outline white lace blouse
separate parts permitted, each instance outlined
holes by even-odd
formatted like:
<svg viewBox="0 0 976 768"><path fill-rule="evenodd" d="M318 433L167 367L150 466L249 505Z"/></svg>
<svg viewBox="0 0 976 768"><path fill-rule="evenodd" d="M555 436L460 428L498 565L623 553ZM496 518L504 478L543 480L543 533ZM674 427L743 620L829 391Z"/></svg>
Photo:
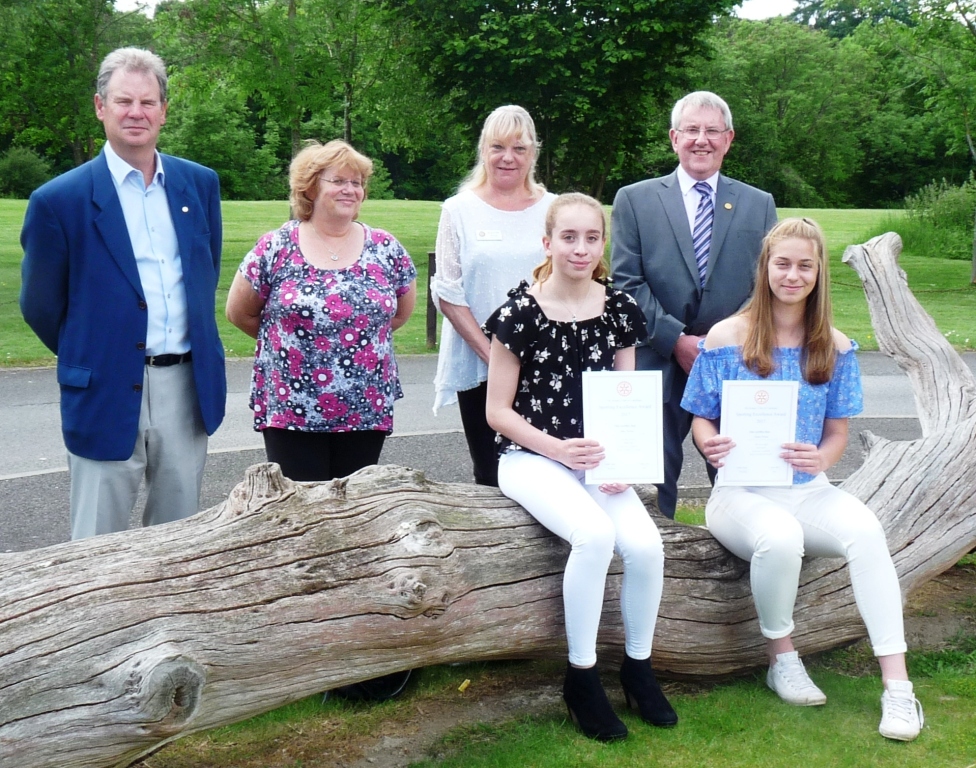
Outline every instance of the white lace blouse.
<svg viewBox="0 0 976 768"><path fill-rule="evenodd" d="M536 203L521 211L503 211L490 206L470 190L464 190L444 202L436 242L436 271L431 283L432 298L439 311L441 301L469 308L480 325L506 300L508 292L523 280L531 281L531 271L545 258L542 242L546 214L555 194L547 193ZM456 392L473 388L487 379L487 367L445 317L442 327L435 387L434 412L457 401Z"/></svg>

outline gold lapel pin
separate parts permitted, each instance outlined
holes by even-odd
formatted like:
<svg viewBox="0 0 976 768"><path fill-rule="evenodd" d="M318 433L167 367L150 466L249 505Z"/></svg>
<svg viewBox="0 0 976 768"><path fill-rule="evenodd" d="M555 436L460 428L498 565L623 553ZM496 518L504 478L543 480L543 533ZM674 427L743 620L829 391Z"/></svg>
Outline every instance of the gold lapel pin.
<svg viewBox="0 0 976 768"><path fill-rule="evenodd" d="M724 204L724 208L727 210L731 210L733 206L732 205L731 203L727 202Z"/></svg>

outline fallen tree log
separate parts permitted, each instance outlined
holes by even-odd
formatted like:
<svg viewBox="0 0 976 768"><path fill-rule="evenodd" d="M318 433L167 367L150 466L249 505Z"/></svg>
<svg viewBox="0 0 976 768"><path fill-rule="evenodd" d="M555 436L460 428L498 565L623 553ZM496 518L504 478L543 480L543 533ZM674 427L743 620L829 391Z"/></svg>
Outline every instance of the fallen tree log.
<svg viewBox="0 0 976 768"><path fill-rule="evenodd" d="M561 582L567 547L533 522L523 510L490 488L430 482L420 473L397 467L374 467L332 483L302 484L283 479L274 464L253 466L225 503L179 523L99 537L28 552L0 555L0 767L20 768L125 766L175 737L239 720L331 687L413 667L467 660L564 657ZM917 441L892 443L866 434L867 459L844 485L877 511L887 531L904 595L950 566L976 542L973 377L911 295L896 263L901 242L890 234L844 253L863 279L880 345L910 374L925 434ZM666 584L654 649L655 667L674 676L720 676L759 666L765 658L748 583L748 565L727 553L705 530L656 517L666 547ZM835 647L864 635L843 563L816 559L803 566L794 639L804 653ZM622 655L623 632L619 619L619 568L614 564L599 643L605 661Z"/></svg>

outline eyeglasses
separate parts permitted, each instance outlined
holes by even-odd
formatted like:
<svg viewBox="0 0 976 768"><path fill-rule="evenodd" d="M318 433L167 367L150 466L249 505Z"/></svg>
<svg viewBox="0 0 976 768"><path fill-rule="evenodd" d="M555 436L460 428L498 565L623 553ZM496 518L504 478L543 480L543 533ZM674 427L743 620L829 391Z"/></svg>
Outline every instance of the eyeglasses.
<svg viewBox="0 0 976 768"><path fill-rule="evenodd" d="M718 139L728 131L728 129L690 127L682 129L676 129L676 132L682 134L686 139L697 140L700 135L704 134L707 140L714 140Z"/></svg>
<svg viewBox="0 0 976 768"><path fill-rule="evenodd" d="M355 190L363 189L363 182L356 180L337 178L332 178L330 179L323 179L321 180L337 188L341 189L349 186Z"/></svg>

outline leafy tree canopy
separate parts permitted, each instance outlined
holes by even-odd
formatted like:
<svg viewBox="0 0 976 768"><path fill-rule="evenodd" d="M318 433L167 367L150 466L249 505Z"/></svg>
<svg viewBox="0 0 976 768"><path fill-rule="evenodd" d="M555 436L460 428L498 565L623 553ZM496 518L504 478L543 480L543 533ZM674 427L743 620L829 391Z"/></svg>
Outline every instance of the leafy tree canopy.
<svg viewBox="0 0 976 768"><path fill-rule="evenodd" d="M451 100L456 116L476 131L490 111L505 103L519 103L532 113L544 147L539 166L544 181L561 189L576 187L600 194L609 171L635 153L645 136L646 96L670 99L674 90L682 84L682 63L700 48L699 38L717 15L729 13L737 0L626 0L487 0L383 0L385 5L413 24L410 51L429 75L433 91Z"/></svg>
<svg viewBox="0 0 976 768"><path fill-rule="evenodd" d="M335 71L327 46L321 45L326 16L323 0L190 0L186 2L169 2L158 7L156 15L157 36L168 64L200 69L214 77L232 78L245 96L252 98L260 116L276 121L290 133L293 154L300 149L302 121L311 113L328 105Z"/></svg>
<svg viewBox="0 0 976 768"><path fill-rule="evenodd" d="M714 58L702 64L696 75L702 87L708 84L728 101L733 112L736 137L724 167L729 174L771 192L780 206L819 206L843 203L846 179L857 164L860 156L856 133L868 113L868 102L863 97L865 74L865 54L855 46L842 44L813 29L779 19L767 21L730 20L718 26L713 36Z"/></svg>
<svg viewBox="0 0 976 768"><path fill-rule="evenodd" d="M885 19L893 19L905 24L912 24L911 0L882 0L878 2L866 2L862 0L797 0L796 7L788 18L799 23L825 31L830 37L841 38L851 35L860 24L866 21L877 23Z"/></svg>
<svg viewBox="0 0 976 768"><path fill-rule="evenodd" d="M149 40L148 21L142 14L116 12L110 0L7 0L0 4L0 27L3 31L3 43L0 47L0 132L10 134L16 143L33 147L64 147L70 149L71 163L76 165L94 156L105 133L94 114L93 97L98 68L105 55L119 46L144 44Z"/></svg>

